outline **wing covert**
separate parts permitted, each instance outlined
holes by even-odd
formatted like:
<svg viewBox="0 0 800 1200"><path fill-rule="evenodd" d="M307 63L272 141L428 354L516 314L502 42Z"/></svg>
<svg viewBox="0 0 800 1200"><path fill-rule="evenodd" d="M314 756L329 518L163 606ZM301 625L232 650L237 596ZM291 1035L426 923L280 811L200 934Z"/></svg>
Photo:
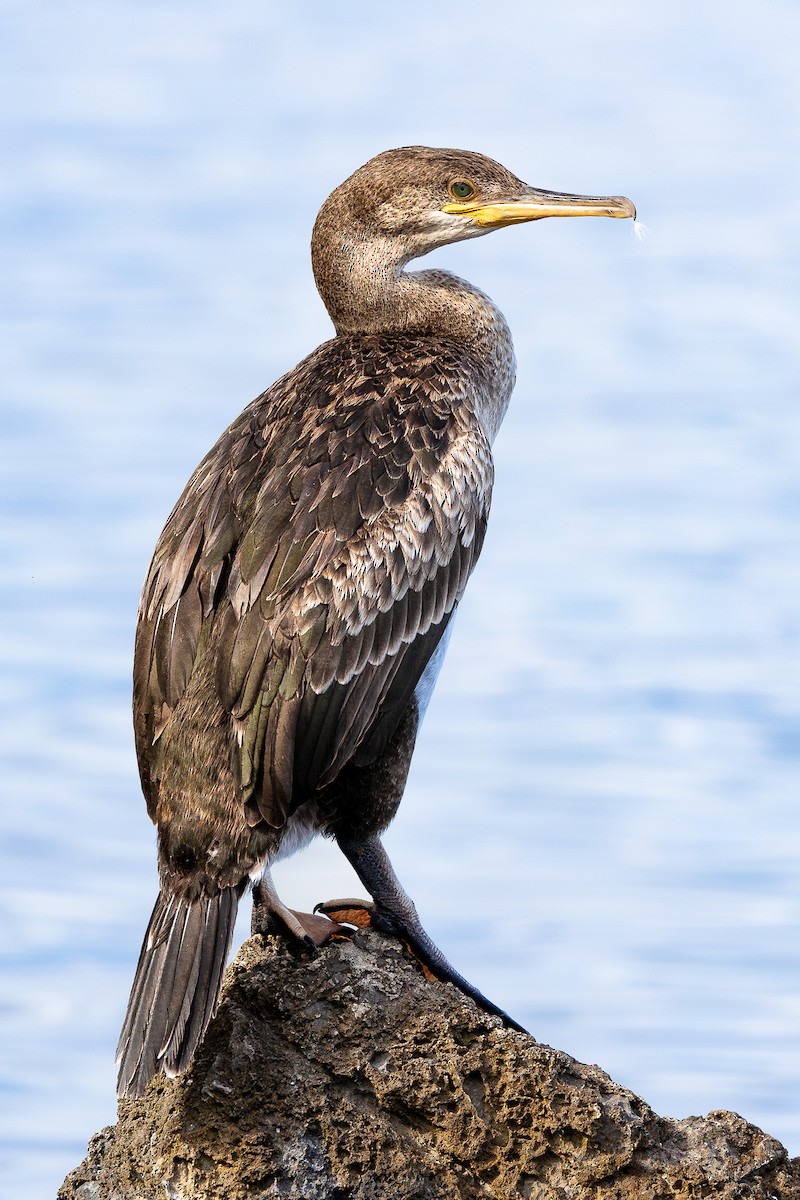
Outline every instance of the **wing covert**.
<svg viewBox="0 0 800 1200"><path fill-rule="evenodd" d="M376 343L385 338L334 339L255 401L227 431L195 472L159 540L142 595L134 672L137 747L148 803L157 792L160 746L191 707L193 690L208 673L199 667L211 657L218 705L230 725L232 759L248 820L280 826L297 805L331 781L348 760L377 755L397 722L459 601L482 544L491 493L492 452L475 419L454 362L445 388L439 347L435 380Z"/></svg>

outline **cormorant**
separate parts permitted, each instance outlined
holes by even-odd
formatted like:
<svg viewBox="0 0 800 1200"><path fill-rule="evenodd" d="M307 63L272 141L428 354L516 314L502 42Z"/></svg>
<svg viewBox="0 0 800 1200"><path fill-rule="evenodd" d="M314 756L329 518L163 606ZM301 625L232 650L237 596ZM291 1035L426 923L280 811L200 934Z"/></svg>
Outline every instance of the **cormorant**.
<svg viewBox="0 0 800 1200"><path fill-rule="evenodd" d="M425 932L379 840L401 799L418 727L444 656L450 624L483 544L493 479L492 445L515 383L509 326L491 300L476 287L442 270L407 271L408 262L447 244L546 216L636 217L626 197L586 197L533 189L487 156L458 150L408 147L381 153L351 175L323 204L313 230L311 263L336 334L244 409L196 469L166 523L143 587L136 637L133 704L138 763L149 815L158 826L160 891L144 940L118 1049L120 1095L140 1095L155 1072L177 1075L188 1067L215 1009L239 900L252 884L255 928L281 926L296 938L318 945L338 926L328 916L358 922L367 914L376 927L396 933L437 978L451 981L484 1008L520 1028L454 970ZM320 833L335 838L374 902L338 901L316 906L327 916L294 913L279 901L269 867Z"/></svg>

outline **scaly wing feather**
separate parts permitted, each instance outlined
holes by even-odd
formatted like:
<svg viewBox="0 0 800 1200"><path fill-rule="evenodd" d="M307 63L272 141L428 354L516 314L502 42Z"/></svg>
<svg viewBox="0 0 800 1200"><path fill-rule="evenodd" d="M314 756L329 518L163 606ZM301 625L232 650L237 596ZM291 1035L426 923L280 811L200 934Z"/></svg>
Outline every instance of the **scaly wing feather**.
<svg viewBox="0 0 800 1200"><path fill-rule="evenodd" d="M232 756L248 820L280 826L292 811L354 758L366 763L385 745L458 603L481 548L491 491L492 456L473 414L457 361L440 342L361 336L329 342L256 401L229 428L192 477L158 544L142 596L134 674L137 744L145 791L153 814L157 795L160 749L190 692L196 667L205 654L214 654L217 693L230 723Z"/></svg>

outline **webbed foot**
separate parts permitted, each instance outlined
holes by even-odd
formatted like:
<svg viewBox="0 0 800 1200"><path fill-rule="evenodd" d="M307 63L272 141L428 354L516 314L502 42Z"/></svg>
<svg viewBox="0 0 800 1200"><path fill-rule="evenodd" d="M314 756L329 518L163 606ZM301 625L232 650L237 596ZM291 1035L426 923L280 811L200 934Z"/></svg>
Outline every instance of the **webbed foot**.
<svg viewBox="0 0 800 1200"><path fill-rule="evenodd" d="M332 921L339 922L359 928L365 928L372 925L376 909L375 904L369 901L352 898L343 898L319 903L314 906L313 914L322 913Z"/></svg>
<svg viewBox="0 0 800 1200"><path fill-rule="evenodd" d="M333 938L350 936L351 931L336 921L316 914L299 912L284 905L278 896L268 872L253 888L253 911L251 925L251 934L289 934L309 949L319 948Z"/></svg>
<svg viewBox="0 0 800 1200"><path fill-rule="evenodd" d="M332 920L360 928L372 927L379 931L398 938L406 950L419 964L425 977L431 981L437 981L440 977L433 972L428 961L417 952L394 917L389 913L383 911L373 902L350 898L345 898L318 903L314 907L314 914L322 912Z"/></svg>

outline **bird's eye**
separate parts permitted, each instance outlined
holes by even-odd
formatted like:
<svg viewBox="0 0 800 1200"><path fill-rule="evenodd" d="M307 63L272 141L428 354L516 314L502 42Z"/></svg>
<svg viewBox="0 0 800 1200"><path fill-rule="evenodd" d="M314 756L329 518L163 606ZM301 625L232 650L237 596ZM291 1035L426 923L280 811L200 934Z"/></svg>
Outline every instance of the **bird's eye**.
<svg viewBox="0 0 800 1200"><path fill-rule="evenodd" d="M449 192L455 199L462 200L472 197L475 193L475 187L467 181L457 180L450 183L449 188Z"/></svg>

